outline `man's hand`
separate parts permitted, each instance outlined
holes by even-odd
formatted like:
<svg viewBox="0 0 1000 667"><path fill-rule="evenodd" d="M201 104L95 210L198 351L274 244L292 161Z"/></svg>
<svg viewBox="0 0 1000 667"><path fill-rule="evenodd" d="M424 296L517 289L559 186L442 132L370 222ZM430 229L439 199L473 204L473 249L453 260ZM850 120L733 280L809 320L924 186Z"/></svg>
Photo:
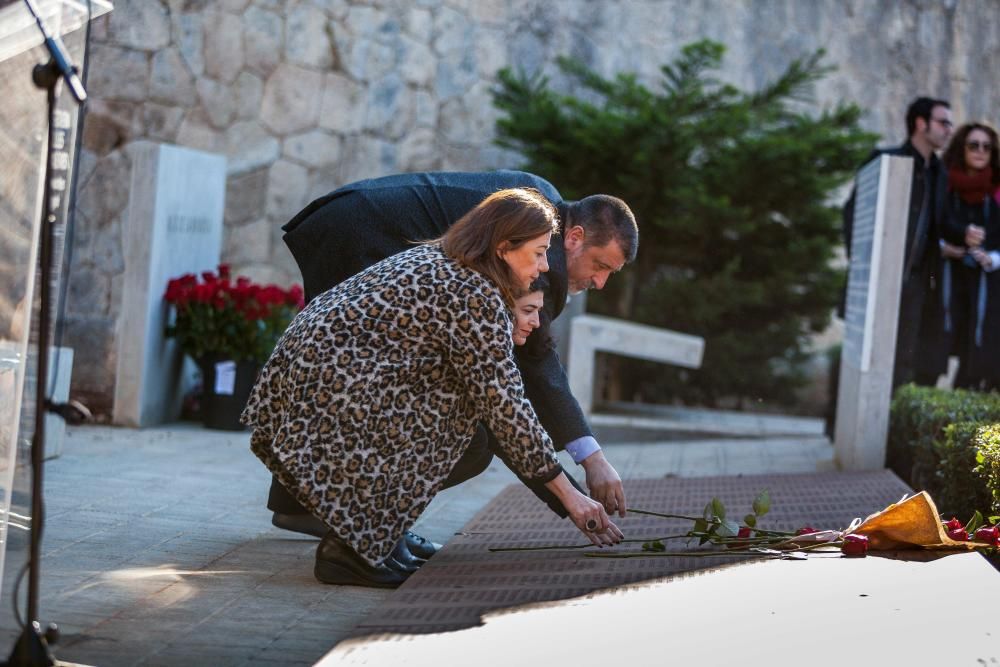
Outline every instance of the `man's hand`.
<svg viewBox="0 0 1000 667"><path fill-rule="evenodd" d="M966 253L966 248L963 246L958 246L942 241L941 244L941 253L944 258L958 259L962 258Z"/></svg>
<svg viewBox="0 0 1000 667"><path fill-rule="evenodd" d="M966 227L965 240L966 245L970 247L979 246L981 245L985 238L985 231L983 227L971 224Z"/></svg>
<svg viewBox="0 0 1000 667"><path fill-rule="evenodd" d="M586 472L586 483L591 497L603 505L608 515L613 515L616 511L620 517L625 518L627 509L625 496L620 476L606 459L602 451L596 451L581 462Z"/></svg>
<svg viewBox="0 0 1000 667"><path fill-rule="evenodd" d="M988 253L978 248L970 249L970 253L977 262L985 269L989 270L992 266L992 260Z"/></svg>
<svg viewBox="0 0 1000 667"><path fill-rule="evenodd" d="M572 485L566 474L561 474L544 484L560 501L573 522L586 537L597 547L617 545L624 537L623 533L609 518L600 502L583 494Z"/></svg>

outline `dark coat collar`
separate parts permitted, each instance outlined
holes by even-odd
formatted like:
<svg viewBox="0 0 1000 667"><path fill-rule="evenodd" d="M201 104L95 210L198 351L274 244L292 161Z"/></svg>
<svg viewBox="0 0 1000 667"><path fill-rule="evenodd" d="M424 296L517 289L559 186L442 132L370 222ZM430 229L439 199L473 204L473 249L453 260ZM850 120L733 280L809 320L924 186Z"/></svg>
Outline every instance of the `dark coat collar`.
<svg viewBox="0 0 1000 667"><path fill-rule="evenodd" d="M923 156L915 147L909 139L900 147L899 152L914 158L914 166L918 169L922 169L926 167L935 168L940 161L936 153L932 152L929 161L926 161Z"/></svg>
<svg viewBox="0 0 1000 667"><path fill-rule="evenodd" d="M562 311L565 306L568 295L568 270L564 244L562 236L554 236L547 254L549 269L545 276L548 287L545 291L545 298L544 309L548 311L551 319L555 319Z"/></svg>

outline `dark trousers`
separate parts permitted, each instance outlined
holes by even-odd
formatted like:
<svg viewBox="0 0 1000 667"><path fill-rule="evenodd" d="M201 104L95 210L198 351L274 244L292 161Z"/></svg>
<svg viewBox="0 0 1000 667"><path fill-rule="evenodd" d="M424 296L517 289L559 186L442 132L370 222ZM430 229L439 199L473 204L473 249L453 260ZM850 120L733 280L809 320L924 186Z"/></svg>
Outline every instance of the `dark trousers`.
<svg viewBox="0 0 1000 667"><path fill-rule="evenodd" d="M920 274L904 278L901 290L897 328L897 334L892 386L894 390L901 385L915 380L921 330L922 314L926 292L926 277Z"/></svg>
<svg viewBox="0 0 1000 667"><path fill-rule="evenodd" d="M478 475L487 469L494 455L501 459L505 465L517 474L496 439L490 431L480 424L469 446L445 480L442 488L450 488ZM282 485L277 478L273 477L267 503L268 510L282 514L303 514L308 513ZM561 518L565 518L568 514L560 501L543 483L523 478L518 473L518 478L544 503ZM576 489L582 493L587 494L573 476L567 473L567 477Z"/></svg>

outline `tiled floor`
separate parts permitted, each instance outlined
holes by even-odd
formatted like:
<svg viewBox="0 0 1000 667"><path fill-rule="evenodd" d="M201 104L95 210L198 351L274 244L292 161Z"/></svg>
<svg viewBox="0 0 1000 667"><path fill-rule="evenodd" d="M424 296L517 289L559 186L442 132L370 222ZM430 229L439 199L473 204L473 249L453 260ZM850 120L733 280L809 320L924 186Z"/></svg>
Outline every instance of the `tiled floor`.
<svg viewBox="0 0 1000 667"><path fill-rule="evenodd" d="M510 485L497 496L448 543L443 550L361 624L355 635L448 632L475 626L484 615L537 602L574 598L605 590L747 560L745 555L734 556L721 549L709 557L683 555L689 550L699 550L682 539L666 541L671 557L617 558L611 556L642 554L640 542L627 542L609 551L592 547L517 551L490 551L498 547L581 546L588 542L570 522L561 521L544 508L523 485ZM631 505L644 510L700 516L706 502L716 497L724 503L730 518L737 519L752 510L753 499L763 490L769 490L772 505L759 527L766 529L791 532L806 524L824 529L845 529L854 519L891 504L912 490L889 470L859 473L822 473L631 480ZM631 513L616 522L629 539L644 541L667 535L682 535L692 528L692 521ZM696 611L710 613L713 604L707 604Z"/></svg>
<svg viewBox="0 0 1000 667"><path fill-rule="evenodd" d="M298 537L271 527L264 505L270 476L248 450L248 435L208 431L187 424L140 431L103 427L69 428L62 457L47 463L45 484L47 513L42 562L41 621L59 623L64 637L54 651L61 660L100 665L174 665L313 664L386 597L384 590L321 586L311 576L316 540ZM624 478L811 471L828 464L832 451L820 437L714 440L606 444L606 454ZM416 528L423 534L443 543L515 478L496 462L484 475L436 497ZM0 596L0 655L8 652L18 633L11 606L15 576L25 558L27 534L11 528ZM23 514L26 496L17 495ZM567 460L566 468L580 470Z"/></svg>
<svg viewBox="0 0 1000 667"><path fill-rule="evenodd" d="M848 662L860 665L993 665L1000 659L1000 621L993 602L1000 594L1000 577L980 554L966 552L880 551L863 558L844 558L837 549L788 560L701 548L682 539L666 540L666 553L646 554L635 541L604 551L589 546L574 527L552 517L522 485L511 485L489 503L442 551L365 619L319 665L467 665L469 655L482 655L491 664L561 665L662 664L714 667L808 664L813 667L835 667ZM720 498L730 517L742 516L762 488L770 490L771 509L758 526L770 530L793 531L804 525L838 530L913 491L890 471L631 480L631 504L644 509L698 516L708 498ZM618 522L627 537L640 541L666 535L685 535L692 520L632 514ZM942 603L942 590L976 591L959 604ZM962 642L939 641L943 628L962 628ZM497 547L534 547L531 551L492 551Z"/></svg>

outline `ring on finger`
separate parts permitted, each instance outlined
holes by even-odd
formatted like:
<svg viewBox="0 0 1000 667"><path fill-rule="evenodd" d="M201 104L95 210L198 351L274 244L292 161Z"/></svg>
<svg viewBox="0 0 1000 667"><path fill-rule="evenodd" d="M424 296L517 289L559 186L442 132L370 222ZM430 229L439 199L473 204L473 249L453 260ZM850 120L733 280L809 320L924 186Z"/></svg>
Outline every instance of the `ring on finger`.
<svg viewBox="0 0 1000 667"><path fill-rule="evenodd" d="M585 526L586 530L590 532L595 532L598 527L598 523L595 519L591 518L586 521Z"/></svg>

